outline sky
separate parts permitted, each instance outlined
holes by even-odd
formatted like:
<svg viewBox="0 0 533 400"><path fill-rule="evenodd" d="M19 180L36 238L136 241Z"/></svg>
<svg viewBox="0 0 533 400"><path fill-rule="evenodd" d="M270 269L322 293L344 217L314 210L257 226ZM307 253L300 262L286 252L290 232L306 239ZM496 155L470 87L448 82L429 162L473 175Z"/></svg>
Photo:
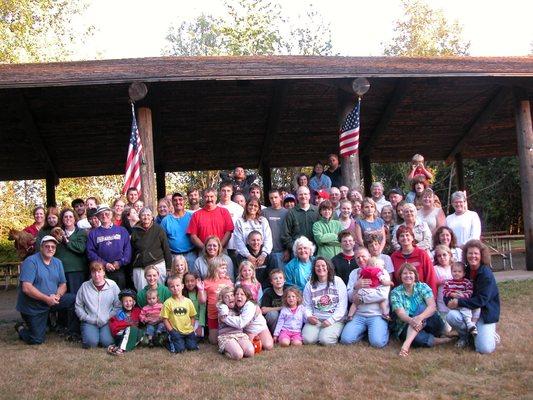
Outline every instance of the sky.
<svg viewBox="0 0 533 400"><path fill-rule="evenodd" d="M76 58L88 59L97 58L125 58L159 56L166 44L165 37L171 24L178 24L185 20L191 20L202 13L221 16L224 10L222 0L126 0L90 0L90 5L78 22L80 27L90 25L95 27L94 37L76 51ZM427 0L432 7L442 9L449 21L456 20L463 26L464 39L471 41L470 55L475 56L515 56L526 55L532 51L533 27L531 20L533 13L533 2L525 0L488 1L476 0ZM400 0L306 0L279 0L284 12L291 17L296 18L307 10L310 4L321 13L325 21L331 24L333 51L345 56L378 56L383 54L383 43L387 43L393 36L393 22L402 16Z"/></svg>

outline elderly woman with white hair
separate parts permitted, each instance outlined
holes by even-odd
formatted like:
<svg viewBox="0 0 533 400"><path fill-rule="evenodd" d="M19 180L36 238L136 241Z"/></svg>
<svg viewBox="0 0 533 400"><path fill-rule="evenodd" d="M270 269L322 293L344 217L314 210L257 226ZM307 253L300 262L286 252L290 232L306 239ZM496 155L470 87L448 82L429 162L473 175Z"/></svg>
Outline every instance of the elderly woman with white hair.
<svg viewBox="0 0 533 400"><path fill-rule="evenodd" d="M312 270L312 266L314 259L313 255L315 251L315 245L308 239L304 236L300 236L294 243L292 250L293 250L294 258L285 265L286 284L298 287L302 292L310 278Z"/></svg>
<svg viewBox="0 0 533 400"><path fill-rule="evenodd" d="M372 199L376 204L376 209L379 215L379 213L381 213L382 208L386 205L391 205L391 204L386 198L384 195L384 187L382 183L380 182L375 182L371 184L371 189Z"/></svg>
<svg viewBox="0 0 533 400"><path fill-rule="evenodd" d="M429 252L432 247L432 235L427 223L421 220L417 216L417 209L415 205L411 203L407 203L402 207L404 222L401 224L396 226L393 232L392 239L392 245L395 250L400 250L400 244L399 244L396 236L396 232L400 226L407 226L413 231L415 243L418 248Z"/></svg>
<svg viewBox="0 0 533 400"><path fill-rule="evenodd" d="M461 246L470 240L473 239L479 240L481 235L481 224L479 216L476 212L468 210L467 199L465 192L457 191L452 194L451 199L452 205L456 213L446 216L446 224L455 234L457 241L457 246Z"/></svg>
<svg viewBox="0 0 533 400"><path fill-rule="evenodd" d="M158 224L154 223L154 217L152 211L149 207L145 207L140 210L140 221L132 227L131 241L133 256L132 260L133 274L133 281L137 291L142 290L147 284L144 274L145 267L149 266L153 266L159 271L160 283L164 283L166 276L166 271L172 266L172 256L170 250L166 233Z"/></svg>

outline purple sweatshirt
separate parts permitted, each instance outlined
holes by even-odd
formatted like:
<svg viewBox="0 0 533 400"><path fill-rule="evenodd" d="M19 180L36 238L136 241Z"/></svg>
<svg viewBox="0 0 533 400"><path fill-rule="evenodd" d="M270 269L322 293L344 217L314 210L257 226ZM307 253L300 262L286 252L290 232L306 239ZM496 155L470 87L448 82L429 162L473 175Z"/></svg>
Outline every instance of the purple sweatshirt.
<svg viewBox="0 0 533 400"><path fill-rule="evenodd" d="M132 253L129 234L125 228L121 226L113 226L106 228L100 226L89 231L87 242L87 254L89 262L96 260L105 263L112 263L117 260L120 266L124 266L130 262Z"/></svg>
<svg viewBox="0 0 533 400"><path fill-rule="evenodd" d="M280 311L277 324L273 334L273 336L279 336L281 330L287 330L293 332L301 332L304 323L305 317L305 310L303 305L299 305L294 313L287 307L282 307Z"/></svg>

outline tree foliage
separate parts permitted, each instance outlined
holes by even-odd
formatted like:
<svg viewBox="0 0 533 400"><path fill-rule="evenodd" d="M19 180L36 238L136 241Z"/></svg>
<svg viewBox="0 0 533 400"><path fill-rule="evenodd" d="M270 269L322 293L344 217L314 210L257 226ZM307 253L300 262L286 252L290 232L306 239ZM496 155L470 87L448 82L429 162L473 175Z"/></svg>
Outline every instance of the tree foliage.
<svg viewBox="0 0 533 400"><path fill-rule="evenodd" d="M432 8L422 0L402 0L402 5L404 12L404 16L396 21L394 29L395 35L390 43L385 46L384 54L391 56L430 57L439 56L468 55L470 46L470 42L466 42L462 37L462 26L456 21L450 23L446 18L442 10Z"/></svg>
<svg viewBox="0 0 533 400"><path fill-rule="evenodd" d="M72 18L82 12L86 7L86 0L2 0L0 4L0 62L8 63L54 61L65 60L71 55L71 44L78 39L82 39L92 32L92 27L88 27L85 33L78 35L72 22Z"/></svg>
<svg viewBox="0 0 533 400"><path fill-rule="evenodd" d="M163 53L167 55L193 56L230 55L242 56L249 55L264 55L287 54L310 55L330 55L332 51L331 31L330 26L312 6L307 7L307 12L303 15L299 15L296 20L290 20L284 16L282 6L278 3L266 0L224 0L225 14L222 18L217 18L211 15L202 14L191 21L183 21L170 27L166 38L168 43Z"/></svg>

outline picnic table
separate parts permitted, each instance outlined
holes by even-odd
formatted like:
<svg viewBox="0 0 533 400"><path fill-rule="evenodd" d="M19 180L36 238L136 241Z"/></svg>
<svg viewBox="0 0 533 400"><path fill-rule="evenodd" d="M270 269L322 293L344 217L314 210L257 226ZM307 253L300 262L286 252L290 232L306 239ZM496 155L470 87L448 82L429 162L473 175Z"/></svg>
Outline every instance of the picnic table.
<svg viewBox="0 0 533 400"><path fill-rule="evenodd" d="M510 269L513 270L513 249L512 245L514 241L520 240L524 240L525 236L523 235L511 235L504 231L497 231L495 232L486 232L482 234L481 239L489 248L491 252L491 256L493 255L497 255L502 257L504 271L506 267L507 262L509 262Z"/></svg>
<svg viewBox="0 0 533 400"><path fill-rule="evenodd" d="M17 285L20 272L20 262L6 262L0 263L0 279L4 281L5 289L6 290L8 289L13 280L16 280L15 285Z"/></svg>

